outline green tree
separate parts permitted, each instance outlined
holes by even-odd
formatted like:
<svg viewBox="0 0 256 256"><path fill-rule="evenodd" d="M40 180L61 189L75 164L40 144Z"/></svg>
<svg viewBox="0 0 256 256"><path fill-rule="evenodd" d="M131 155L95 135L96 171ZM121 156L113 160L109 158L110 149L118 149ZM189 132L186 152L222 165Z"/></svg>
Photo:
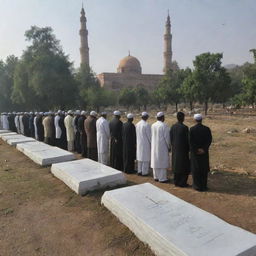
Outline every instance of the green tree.
<svg viewBox="0 0 256 256"><path fill-rule="evenodd" d="M149 92L144 88L142 87L138 87L134 89L136 96L136 106L140 109L142 106L146 111L147 107L147 106L150 102L150 96Z"/></svg>
<svg viewBox="0 0 256 256"><path fill-rule="evenodd" d="M26 40L32 44L24 51L14 77L14 88L12 98L16 103L24 104L25 109L32 108L42 109L46 110L49 109L66 108L70 107L74 104L76 92L75 82L72 72L73 71L72 64L64 53L58 41L53 33L53 29L49 27L41 28L32 25L31 29L25 32Z"/></svg>
<svg viewBox="0 0 256 256"><path fill-rule="evenodd" d="M135 105L137 100L136 94L134 89L126 88L125 88L121 90L119 96L119 104L125 106L129 111L130 106Z"/></svg>

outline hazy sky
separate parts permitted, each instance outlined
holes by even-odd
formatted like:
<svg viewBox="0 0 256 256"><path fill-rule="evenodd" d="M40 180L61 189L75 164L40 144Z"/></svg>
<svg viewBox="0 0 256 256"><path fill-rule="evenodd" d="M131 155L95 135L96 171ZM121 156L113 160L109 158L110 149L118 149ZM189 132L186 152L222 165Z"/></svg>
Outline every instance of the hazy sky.
<svg viewBox="0 0 256 256"><path fill-rule="evenodd" d="M90 60L93 70L98 73L105 72L116 72L119 60L128 55L128 50L141 61L143 73L162 73L163 65L163 41L164 25L169 8L171 17L173 40L173 58L179 63L180 67L192 66L192 62L196 55L205 52L224 52L223 64L241 64L247 61L252 62L252 57L249 53L249 49L256 48L256 0L84 0L89 35ZM79 47L79 41L80 13L82 0L0 0L0 60L11 54L19 56L29 43L25 41L24 34L32 25L52 27L64 50L76 67L80 64Z"/></svg>

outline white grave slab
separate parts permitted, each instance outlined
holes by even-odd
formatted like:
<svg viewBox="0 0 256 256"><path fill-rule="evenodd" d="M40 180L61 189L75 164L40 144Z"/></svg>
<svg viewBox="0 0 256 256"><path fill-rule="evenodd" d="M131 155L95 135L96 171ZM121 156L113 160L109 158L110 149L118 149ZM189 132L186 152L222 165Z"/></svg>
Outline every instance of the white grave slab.
<svg viewBox="0 0 256 256"><path fill-rule="evenodd" d="M92 191L102 189L108 187L114 187L118 185L126 184L126 179L123 173L112 168L102 164L89 159L81 159L83 160L78 160L66 163L52 164L51 170L52 174L61 180L68 186L78 194L83 195L87 193L85 192Z"/></svg>
<svg viewBox="0 0 256 256"><path fill-rule="evenodd" d="M20 143L32 142L36 142L36 140L30 137L24 137L26 136L20 137L18 139L18 135L13 135L17 137L15 137L8 139L7 138L7 143L10 145L15 146ZM5 138L4 136L3 138Z"/></svg>
<svg viewBox="0 0 256 256"><path fill-rule="evenodd" d="M8 133L12 131L6 130L0 130L0 134L7 133Z"/></svg>
<svg viewBox="0 0 256 256"><path fill-rule="evenodd" d="M15 132L9 132L7 133L3 133L1 134L0 132L0 138L2 138L6 136L19 135Z"/></svg>
<svg viewBox="0 0 256 256"><path fill-rule="evenodd" d="M23 135L19 134L15 134L13 135L8 135L0 137L2 138L2 140L6 141L10 139L14 139L23 138L21 139L28 138Z"/></svg>
<svg viewBox="0 0 256 256"><path fill-rule="evenodd" d="M36 141L37 142L29 143L25 143L16 147L32 160L36 163L42 166L47 166L56 163L70 161L75 159L75 155L72 153L62 149L55 147ZM29 145L24 145L27 144ZM31 145L34 144L36 145Z"/></svg>
<svg viewBox="0 0 256 256"><path fill-rule="evenodd" d="M149 245L154 252L159 256L189 256L256 256L256 235L235 226L229 224L217 217L164 191L149 183L137 185L105 192L102 198L102 204L108 208L123 223L141 240Z"/></svg>

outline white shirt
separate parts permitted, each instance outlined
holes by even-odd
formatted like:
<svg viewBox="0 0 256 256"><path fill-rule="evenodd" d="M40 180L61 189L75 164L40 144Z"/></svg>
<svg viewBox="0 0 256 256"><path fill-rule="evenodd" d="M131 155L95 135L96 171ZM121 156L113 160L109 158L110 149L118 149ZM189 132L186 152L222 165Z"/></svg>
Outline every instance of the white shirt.
<svg viewBox="0 0 256 256"><path fill-rule="evenodd" d="M100 154L104 153L108 153L109 151L109 142L110 136L109 123L104 117L100 117L96 122L97 140L97 145L98 153Z"/></svg>
<svg viewBox="0 0 256 256"><path fill-rule="evenodd" d="M75 137L73 122L73 117L71 115L67 115L64 120L64 124L66 128L67 140L68 141L74 141Z"/></svg>
<svg viewBox="0 0 256 256"><path fill-rule="evenodd" d="M154 168L159 168L164 169L169 168L169 158L170 138L170 132L169 128L164 122L158 121L153 124L151 129L152 135L151 159L151 167Z"/></svg>
<svg viewBox="0 0 256 256"><path fill-rule="evenodd" d="M151 129L150 125L144 120L140 120L136 125L136 126L137 152L136 154L138 162L139 161L146 162L149 162L151 158Z"/></svg>
<svg viewBox="0 0 256 256"><path fill-rule="evenodd" d="M60 139L62 134L62 131L59 125L60 116L58 115L56 115L54 119L55 130L56 138L56 139Z"/></svg>

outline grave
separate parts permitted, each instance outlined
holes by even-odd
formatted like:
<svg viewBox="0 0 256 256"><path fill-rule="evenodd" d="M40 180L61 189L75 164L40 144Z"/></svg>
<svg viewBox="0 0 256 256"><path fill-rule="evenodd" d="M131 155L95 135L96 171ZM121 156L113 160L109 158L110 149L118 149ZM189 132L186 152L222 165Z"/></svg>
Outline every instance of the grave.
<svg viewBox="0 0 256 256"><path fill-rule="evenodd" d="M109 187L113 187L124 184L126 183L126 179L123 173L117 170L110 167L94 161L89 159L82 159L66 163L52 164L51 171L53 174L55 176L64 182L64 183L78 194L83 195L87 193L88 191L92 191L101 189Z"/></svg>
<svg viewBox="0 0 256 256"><path fill-rule="evenodd" d="M6 132L8 133L3 133L1 134L0 132L0 138L2 138L6 136L17 135L19 135L15 132Z"/></svg>
<svg viewBox="0 0 256 256"><path fill-rule="evenodd" d="M0 134L4 133L8 133L12 131L7 130L0 130Z"/></svg>
<svg viewBox="0 0 256 256"><path fill-rule="evenodd" d="M44 143L36 141L37 142L29 143L23 143L19 145L17 145L17 149L22 152L32 160L36 163L42 166L47 166L56 163L70 161L75 159L75 155L72 153L62 149L48 145Z"/></svg>
<svg viewBox="0 0 256 256"><path fill-rule="evenodd" d="M3 138L1 139L7 142L7 140L11 139L15 139L22 138L23 139L28 138L23 135L19 134L15 134L13 135L8 135L0 137Z"/></svg>
<svg viewBox="0 0 256 256"><path fill-rule="evenodd" d="M32 142L36 142L36 140L30 137L24 137L26 136L20 137L17 136L19 135L13 135L17 137L15 137L8 139L7 138L7 143L10 145L15 146L20 143ZM3 138L5 138L4 136Z"/></svg>
<svg viewBox="0 0 256 256"><path fill-rule="evenodd" d="M180 256L221 256L256 256L256 235L240 228L229 224L214 215L207 212L174 196L166 191L162 190L151 184L145 183L146 184L137 185L105 192L102 198L102 204L106 207L142 241L148 244L157 256Z"/></svg>

